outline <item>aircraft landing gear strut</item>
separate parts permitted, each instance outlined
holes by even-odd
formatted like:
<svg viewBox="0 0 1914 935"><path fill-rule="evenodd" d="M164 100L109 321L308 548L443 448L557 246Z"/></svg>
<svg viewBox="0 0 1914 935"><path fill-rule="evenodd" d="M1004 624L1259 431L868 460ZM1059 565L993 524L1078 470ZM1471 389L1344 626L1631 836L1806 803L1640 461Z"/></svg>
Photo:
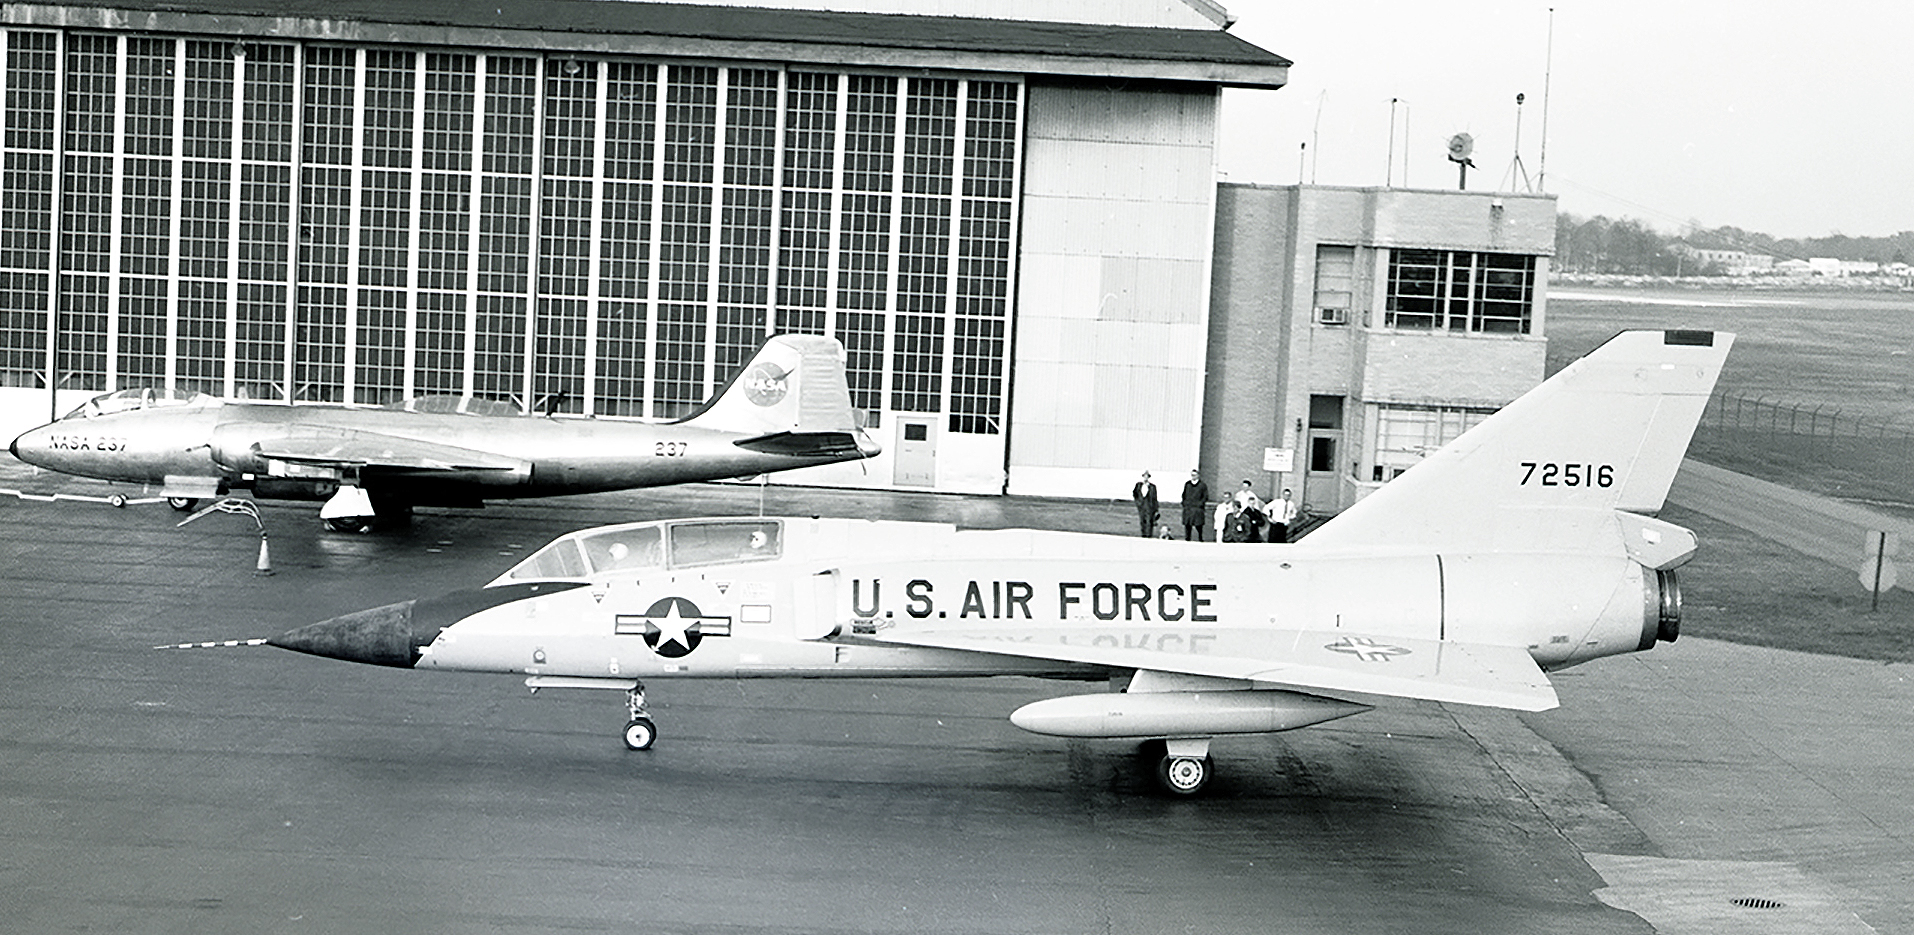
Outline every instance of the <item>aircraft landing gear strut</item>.
<svg viewBox="0 0 1914 935"><path fill-rule="evenodd" d="M649 750L657 737L655 726L649 717L644 684L639 682L626 692L630 719L624 729L624 741L629 750Z"/></svg>
<svg viewBox="0 0 1914 935"><path fill-rule="evenodd" d="M1209 752L1210 737L1150 741L1144 748L1145 757L1155 758L1155 777L1163 790L1175 796L1192 796L1204 789L1214 772L1214 764Z"/></svg>

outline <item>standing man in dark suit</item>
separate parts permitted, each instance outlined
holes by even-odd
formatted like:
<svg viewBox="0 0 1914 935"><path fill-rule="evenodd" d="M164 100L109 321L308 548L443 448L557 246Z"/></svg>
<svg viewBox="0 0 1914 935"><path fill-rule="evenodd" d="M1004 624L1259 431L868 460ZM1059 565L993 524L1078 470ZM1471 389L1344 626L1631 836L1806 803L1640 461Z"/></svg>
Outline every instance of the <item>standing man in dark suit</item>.
<svg viewBox="0 0 1914 935"><path fill-rule="evenodd" d="M1206 483L1201 479L1198 471L1193 469L1182 490L1181 499L1182 522L1186 540L1205 541L1203 530L1207 521L1207 502L1209 491Z"/></svg>
<svg viewBox="0 0 1914 935"><path fill-rule="evenodd" d="M1141 535L1145 537L1152 537L1158 513L1158 500L1156 488L1152 482L1148 471L1143 471L1140 480L1133 486L1133 497L1139 516Z"/></svg>

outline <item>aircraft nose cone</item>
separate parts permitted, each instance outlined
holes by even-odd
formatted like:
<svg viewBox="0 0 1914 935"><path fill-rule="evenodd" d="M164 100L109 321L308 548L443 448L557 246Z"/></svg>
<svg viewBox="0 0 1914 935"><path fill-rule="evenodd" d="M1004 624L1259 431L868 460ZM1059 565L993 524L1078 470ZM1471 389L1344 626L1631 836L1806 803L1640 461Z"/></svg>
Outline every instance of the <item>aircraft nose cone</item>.
<svg viewBox="0 0 1914 935"><path fill-rule="evenodd" d="M354 662L404 668L414 667L420 657L422 648L431 646L441 631L485 610L539 595L557 593L584 586L575 582L545 582L452 592L441 596L385 605L351 613L301 627L267 640L267 644L303 653Z"/></svg>
<svg viewBox="0 0 1914 935"><path fill-rule="evenodd" d="M44 427L38 427L20 434L12 440L9 449L14 458L24 463L41 466L40 459L33 456L45 450L44 436L46 431Z"/></svg>
<svg viewBox="0 0 1914 935"><path fill-rule="evenodd" d="M359 611L298 628L268 640L267 644L303 653L354 662L395 667L411 667L416 660L418 645L412 628L414 600Z"/></svg>

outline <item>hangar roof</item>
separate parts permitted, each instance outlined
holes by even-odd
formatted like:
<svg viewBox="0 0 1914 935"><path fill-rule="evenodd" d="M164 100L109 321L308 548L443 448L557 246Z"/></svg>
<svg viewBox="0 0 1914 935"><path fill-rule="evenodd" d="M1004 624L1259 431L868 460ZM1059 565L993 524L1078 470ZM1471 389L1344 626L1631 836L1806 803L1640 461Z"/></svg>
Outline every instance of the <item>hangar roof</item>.
<svg viewBox="0 0 1914 935"><path fill-rule="evenodd" d="M284 37L297 39L517 48L613 54L642 54L875 67L931 68L1067 76L1193 81L1238 87L1277 88L1285 85L1290 61L1221 30L1117 26L937 16L785 10L626 0L99 0L5 3L0 20L13 25Z"/></svg>

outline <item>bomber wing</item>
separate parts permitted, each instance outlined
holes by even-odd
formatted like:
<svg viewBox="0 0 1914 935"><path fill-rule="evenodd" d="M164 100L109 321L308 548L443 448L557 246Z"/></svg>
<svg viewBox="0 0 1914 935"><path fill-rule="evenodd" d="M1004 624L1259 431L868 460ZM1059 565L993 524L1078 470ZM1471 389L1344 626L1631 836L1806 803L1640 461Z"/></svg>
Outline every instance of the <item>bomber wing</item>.
<svg viewBox="0 0 1914 935"><path fill-rule="evenodd" d="M260 441L254 447L258 456L268 459L319 466L374 468L409 471L506 471L529 470L529 463L521 459L446 444L359 430L332 430L305 428L293 434Z"/></svg>
<svg viewBox="0 0 1914 935"><path fill-rule="evenodd" d="M1252 681L1260 686L1338 691L1534 711L1553 709L1559 703L1550 682L1527 651L1520 647L1365 635L1349 631L1220 629L1195 636L1169 629L1107 626L1019 630L999 626L956 629L882 630L873 637L883 643L985 652L1086 664Z"/></svg>

